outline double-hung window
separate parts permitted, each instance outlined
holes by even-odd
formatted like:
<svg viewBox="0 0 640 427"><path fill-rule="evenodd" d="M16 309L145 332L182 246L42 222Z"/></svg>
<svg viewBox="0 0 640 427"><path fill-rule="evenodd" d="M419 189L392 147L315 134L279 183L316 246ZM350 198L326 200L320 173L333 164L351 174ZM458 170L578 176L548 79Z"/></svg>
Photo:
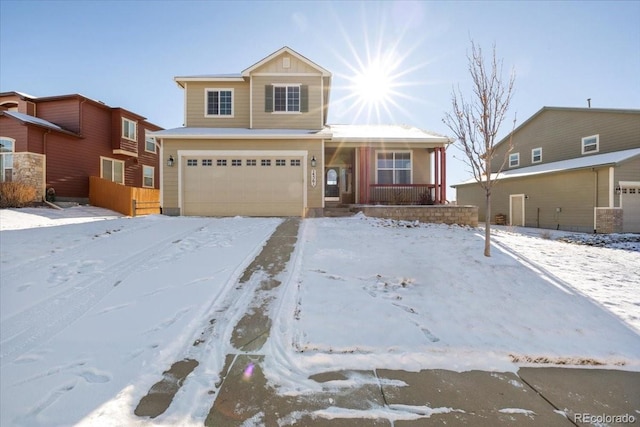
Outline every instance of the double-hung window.
<svg viewBox="0 0 640 427"><path fill-rule="evenodd" d="M295 84L276 84L265 86L265 112L288 113L303 113L309 111L308 102L309 104L309 88L307 85Z"/></svg>
<svg viewBox="0 0 640 427"><path fill-rule="evenodd" d="M599 135L593 135L586 137L582 138L582 154L586 154L595 153L599 151Z"/></svg>
<svg viewBox="0 0 640 427"><path fill-rule="evenodd" d="M534 163L540 163L542 160L542 148L536 148L532 149L532 155L531 162Z"/></svg>
<svg viewBox="0 0 640 427"><path fill-rule="evenodd" d="M15 140L11 138L4 137L0 137L0 182L8 182L12 181L13 169L13 155L15 148Z"/></svg>
<svg viewBox="0 0 640 427"><path fill-rule="evenodd" d="M513 153L509 155L509 167L515 167L519 166L519 153Z"/></svg>
<svg viewBox="0 0 640 427"><path fill-rule="evenodd" d="M114 182L121 184L124 184L124 162L117 160L104 157L101 157L101 178Z"/></svg>
<svg viewBox="0 0 640 427"><path fill-rule="evenodd" d="M156 153L156 149L155 138L152 137L146 134L145 139L145 151L148 152L152 153Z"/></svg>
<svg viewBox="0 0 640 427"><path fill-rule="evenodd" d="M377 184L411 184L412 166L410 152L379 152L377 155Z"/></svg>
<svg viewBox="0 0 640 427"><path fill-rule="evenodd" d="M137 122L124 118L122 118L122 137L133 141L137 141Z"/></svg>
<svg viewBox="0 0 640 427"><path fill-rule="evenodd" d="M143 187L153 188L154 186L154 167L150 166L143 166Z"/></svg>
<svg viewBox="0 0 640 427"><path fill-rule="evenodd" d="M210 117L233 117L233 89L205 89L205 116Z"/></svg>

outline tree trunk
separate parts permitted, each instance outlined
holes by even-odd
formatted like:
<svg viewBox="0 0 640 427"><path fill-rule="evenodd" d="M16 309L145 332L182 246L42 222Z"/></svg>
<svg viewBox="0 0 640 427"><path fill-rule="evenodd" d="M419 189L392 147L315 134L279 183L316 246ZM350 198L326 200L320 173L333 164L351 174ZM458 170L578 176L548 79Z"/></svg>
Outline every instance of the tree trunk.
<svg viewBox="0 0 640 427"><path fill-rule="evenodd" d="M484 256L489 257L491 256L490 249L490 230L491 210L490 195L490 191L486 191L486 198L485 221L485 237Z"/></svg>

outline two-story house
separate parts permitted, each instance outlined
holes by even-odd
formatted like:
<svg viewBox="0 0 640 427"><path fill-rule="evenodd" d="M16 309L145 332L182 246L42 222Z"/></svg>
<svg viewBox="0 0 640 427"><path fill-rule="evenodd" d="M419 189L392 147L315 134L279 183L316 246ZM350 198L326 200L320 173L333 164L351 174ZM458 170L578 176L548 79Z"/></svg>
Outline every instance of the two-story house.
<svg viewBox="0 0 640 427"><path fill-rule="evenodd" d="M154 139L148 135L163 128L146 121L144 117L122 108L110 107L103 103L78 94L46 97L36 97L17 92L0 93L0 181L17 181L31 185L38 190L38 200L42 200L47 189L53 188L58 200L73 200L87 202L89 195L89 176L98 176L125 185L138 187L159 188L159 149Z"/></svg>
<svg viewBox="0 0 640 427"><path fill-rule="evenodd" d="M640 232L640 110L544 107L513 131L513 148L509 155L507 164L492 192L492 212L506 214L508 223L514 225L587 232ZM455 185L458 203L484 206L484 192L474 180ZM508 137L498 143L496 158L503 159L509 144ZM486 221L480 209L479 221Z"/></svg>
<svg viewBox="0 0 640 427"><path fill-rule="evenodd" d="M245 216L318 216L329 203L443 203L445 199L445 148L451 141L448 137L405 126L356 126L327 124L332 73L288 47L284 47L237 74L184 76L174 78L184 91L185 109L184 127L153 133L162 147L162 212L169 215Z"/></svg>

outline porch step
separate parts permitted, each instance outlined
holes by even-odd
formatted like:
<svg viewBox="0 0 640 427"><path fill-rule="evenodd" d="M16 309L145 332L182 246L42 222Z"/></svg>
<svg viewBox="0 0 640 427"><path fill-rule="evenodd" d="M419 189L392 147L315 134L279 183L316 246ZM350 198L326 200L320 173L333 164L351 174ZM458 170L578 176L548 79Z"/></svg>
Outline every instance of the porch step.
<svg viewBox="0 0 640 427"><path fill-rule="evenodd" d="M353 216L354 214L349 207L325 207L323 212L325 217L344 217Z"/></svg>

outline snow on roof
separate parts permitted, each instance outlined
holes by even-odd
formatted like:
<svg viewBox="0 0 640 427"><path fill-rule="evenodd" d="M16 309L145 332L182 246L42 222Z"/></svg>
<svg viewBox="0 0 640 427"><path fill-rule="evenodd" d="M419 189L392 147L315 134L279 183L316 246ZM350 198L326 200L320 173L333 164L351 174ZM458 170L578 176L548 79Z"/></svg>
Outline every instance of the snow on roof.
<svg viewBox="0 0 640 427"><path fill-rule="evenodd" d="M333 136L332 140L351 140L355 141L360 140L402 140L414 142L453 142L451 138L432 132L427 131L414 127L406 125L328 125Z"/></svg>
<svg viewBox="0 0 640 427"><path fill-rule="evenodd" d="M591 155L565 160L543 164L504 171L499 174L492 174L491 179L499 178L499 180L516 178L565 171L587 168L611 164L616 164L640 155L640 148L634 148L615 152ZM453 187L460 185L475 183L476 179L472 179L453 185Z"/></svg>
<svg viewBox="0 0 640 427"><path fill-rule="evenodd" d="M259 129L237 128L212 128L190 127L182 127L150 133L151 136L166 138L230 138L234 139L253 138L272 138L276 137L289 138L305 138L309 137L318 138L331 136L323 131L313 130L285 129Z"/></svg>
<svg viewBox="0 0 640 427"><path fill-rule="evenodd" d="M65 132L69 132L61 127L43 119L32 116L25 114L13 111L3 111L4 114L15 118L21 121L37 125L56 130Z"/></svg>

